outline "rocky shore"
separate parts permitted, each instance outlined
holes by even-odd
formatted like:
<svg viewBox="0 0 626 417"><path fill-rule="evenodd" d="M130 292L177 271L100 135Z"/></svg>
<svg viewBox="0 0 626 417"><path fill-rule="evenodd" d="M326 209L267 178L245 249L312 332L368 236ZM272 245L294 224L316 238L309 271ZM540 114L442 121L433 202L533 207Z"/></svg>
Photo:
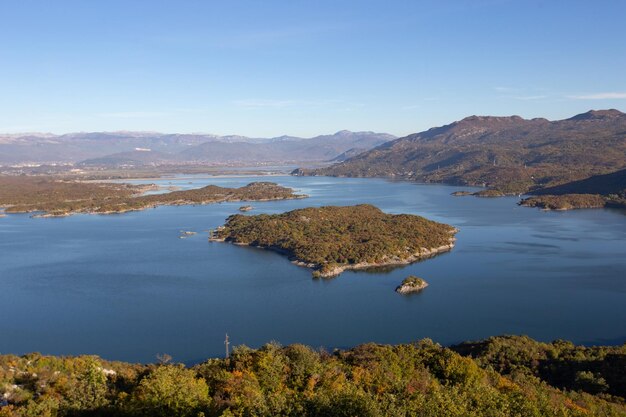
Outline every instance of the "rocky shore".
<svg viewBox="0 0 626 417"><path fill-rule="evenodd" d="M395 257L390 257L380 262L362 262L350 264L335 265L329 268L324 265L316 263L310 263L295 257L293 252L289 251L277 246L268 246L256 245L251 243L229 242L239 246L247 246L270 250L287 256L293 264L311 269L315 278L333 278L348 270L360 270L391 266L399 266L406 265L430 258L442 253L451 251L455 245L456 238L451 236L448 244L433 248L420 248L419 252L405 258ZM224 229L222 225L220 227L210 232L208 240L211 242L225 242L229 240L219 236L219 231ZM459 229L454 229L451 234L457 233Z"/></svg>
<svg viewBox="0 0 626 417"><path fill-rule="evenodd" d="M388 266L399 266L411 264L416 262L436 256L438 254L451 251L455 244L456 239L452 237L449 244L434 248L421 248L420 252L414 254L408 257L403 259L396 257L391 257L384 261L373 263L364 262L352 264L340 265L328 269L318 264L307 264L296 261L294 263L302 266L306 266L314 270L313 275L320 278L332 278L337 276L347 270L360 270L376 268Z"/></svg>
<svg viewBox="0 0 626 417"><path fill-rule="evenodd" d="M414 276L409 276L403 280L401 284L394 290L398 293L403 294L407 294L416 293L421 291L430 285L426 281L421 278Z"/></svg>
<svg viewBox="0 0 626 417"><path fill-rule="evenodd" d="M295 264L312 269L314 277L331 278L347 270L367 269L409 264L451 250L454 246L457 229L449 225L432 221L420 216L407 214L388 214L371 205L363 204L354 206L329 206L298 209L279 214L250 216L238 214L231 215L224 225L212 231L209 241L225 241L237 245L258 247L278 252L286 256Z"/></svg>

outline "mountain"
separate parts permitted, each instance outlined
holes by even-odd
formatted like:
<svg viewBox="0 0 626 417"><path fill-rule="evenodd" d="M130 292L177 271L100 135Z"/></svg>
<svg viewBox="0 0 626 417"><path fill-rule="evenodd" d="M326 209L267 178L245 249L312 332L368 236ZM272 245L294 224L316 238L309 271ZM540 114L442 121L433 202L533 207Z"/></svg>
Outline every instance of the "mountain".
<svg viewBox="0 0 626 417"><path fill-rule="evenodd" d="M472 116L444 126L434 128L391 141L332 166L315 170L296 170L294 174L366 177L396 177L428 182L443 182L470 185L488 186L509 193L517 193L578 180L626 168L626 114L616 110L591 111L564 120L552 121L541 118L527 120L517 116L506 117Z"/></svg>
<svg viewBox="0 0 626 417"><path fill-rule="evenodd" d="M219 136L211 135L168 135L150 132L93 132L89 133L73 133L61 135L37 134L32 134L24 136L12 135L0 135L0 164L37 163L73 163L90 158L97 158L116 153L133 151L137 149L147 149L166 153L179 152L189 147L212 140L219 140Z"/></svg>
<svg viewBox="0 0 626 417"><path fill-rule="evenodd" d="M331 160L346 151L356 148L365 150L370 149L396 137L384 133L340 131L332 135L326 135L309 138L286 136L271 138L250 138L242 136L220 136L208 134L166 134L151 132L92 132L57 135L36 133L20 135L10 134L0 135L0 165L22 164L65 163L94 166L148 165L191 163L222 163L315 162Z"/></svg>
<svg viewBox="0 0 626 417"><path fill-rule="evenodd" d="M391 135L368 132L355 132L341 131L331 135L325 135L307 139L289 137L284 139L276 139L263 143L251 143L235 142L231 143L217 142L208 142L187 149L179 154L179 160L206 163L240 163L318 161L329 161L341 154L355 147L359 147L365 150L372 148L395 138Z"/></svg>
<svg viewBox="0 0 626 417"><path fill-rule="evenodd" d="M116 153L100 157L88 159L80 162L77 166L84 167L92 167L115 166L115 167L130 166L159 165L169 163L172 157L168 154L161 152L138 148L138 149L132 151Z"/></svg>

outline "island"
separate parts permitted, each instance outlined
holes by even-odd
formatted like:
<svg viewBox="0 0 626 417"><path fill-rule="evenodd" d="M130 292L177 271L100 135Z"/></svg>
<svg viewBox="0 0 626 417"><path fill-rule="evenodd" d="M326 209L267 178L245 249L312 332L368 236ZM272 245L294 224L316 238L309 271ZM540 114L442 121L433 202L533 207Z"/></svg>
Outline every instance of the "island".
<svg viewBox="0 0 626 417"><path fill-rule="evenodd" d="M488 198L492 198L503 197L507 195L507 194L499 190L490 188L484 190L478 191L471 194L472 195L477 197Z"/></svg>
<svg viewBox="0 0 626 417"><path fill-rule="evenodd" d="M253 206L249 205L244 205L239 208L239 211L243 212L247 212L253 210Z"/></svg>
<svg viewBox="0 0 626 417"><path fill-rule="evenodd" d="M0 208L4 208L4 213L36 213L36 217L55 217L66 216L77 213L98 214L107 214L141 210L164 205L199 205L225 202L281 200L303 198L308 196L294 193L292 189L270 182L254 182L239 188L227 188L214 185L209 185L201 188L146 195L145 191L154 189L154 184L136 185L124 183L100 182L88 182L47 177L6 176L0 178Z"/></svg>
<svg viewBox="0 0 626 417"><path fill-rule="evenodd" d="M450 194L455 197L470 196L489 198L502 197L513 194L508 194L496 189L487 188L482 190L474 192L466 191L456 191Z"/></svg>
<svg viewBox="0 0 626 417"><path fill-rule="evenodd" d="M429 285L426 281L421 278L411 275L404 279L401 284L397 287L395 291L401 294L407 294L419 292L425 288Z"/></svg>
<svg viewBox="0 0 626 417"><path fill-rule="evenodd" d="M245 245L269 249L287 255L295 264L313 269L313 277L334 277L349 269L363 269L375 267L408 264L451 250L454 245L457 229L449 225L432 221L420 216L407 214L387 214L373 205L363 204L354 206L332 206L298 209L280 214L262 214L251 216L236 214L229 217L225 224L212 232L208 240L230 242L237 245Z"/></svg>

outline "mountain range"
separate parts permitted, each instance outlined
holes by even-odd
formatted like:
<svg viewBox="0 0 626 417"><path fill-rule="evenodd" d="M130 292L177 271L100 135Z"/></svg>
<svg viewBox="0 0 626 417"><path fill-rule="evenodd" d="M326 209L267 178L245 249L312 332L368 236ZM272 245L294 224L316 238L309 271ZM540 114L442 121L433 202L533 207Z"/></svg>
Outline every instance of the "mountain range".
<svg viewBox="0 0 626 417"><path fill-rule="evenodd" d="M167 134L151 132L108 132L74 133L59 135L37 133L17 135L13 134L0 135L0 165L25 164L77 164L81 166L134 166L168 164L236 164L313 162L330 161L338 157L355 155L397 137L385 133L341 131L334 134L305 138L286 136L271 138L251 138L243 136L222 136L207 134Z"/></svg>
<svg viewBox="0 0 626 417"><path fill-rule="evenodd" d="M504 117L472 116L453 123L390 141L333 165L315 170L300 169L293 172L297 175L321 175L363 177L393 177L428 182L443 182L464 185L475 185L484 186L507 193L522 193L581 180L594 176L606 174L626 168L626 114L612 109L586 112L564 120L551 121L542 118L526 119L516 116Z"/></svg>

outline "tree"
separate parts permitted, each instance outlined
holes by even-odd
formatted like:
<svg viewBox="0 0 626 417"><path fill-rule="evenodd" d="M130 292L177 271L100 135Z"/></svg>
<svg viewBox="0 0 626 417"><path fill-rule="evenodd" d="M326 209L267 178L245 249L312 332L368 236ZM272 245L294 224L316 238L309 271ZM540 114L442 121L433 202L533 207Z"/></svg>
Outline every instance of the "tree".
<svg viewBox="0 0 626 417"><path fill-rule="evenodd" d="M131 396L130 405L130 411L139 415L154 416L179 416L183 417L196 415L209 406L210 402L208 387L204 379L196 377L195 372L185 369L181 366L159 366L144 378L141 381Z"/></svg>

